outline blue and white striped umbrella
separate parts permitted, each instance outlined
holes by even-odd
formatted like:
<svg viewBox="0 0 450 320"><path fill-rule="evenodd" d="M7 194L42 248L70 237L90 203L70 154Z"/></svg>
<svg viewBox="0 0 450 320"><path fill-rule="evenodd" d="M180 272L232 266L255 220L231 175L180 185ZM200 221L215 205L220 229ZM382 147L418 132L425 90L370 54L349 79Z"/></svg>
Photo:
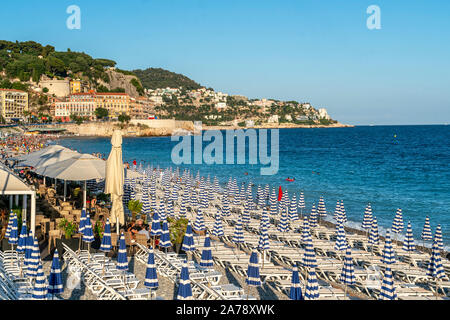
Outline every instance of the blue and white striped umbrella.
<svg viewBox="0 0 450 320"><path fill-rule="evenodd" d="M263 212L263 214L261 218L260 229L259 231L260 233L258 244L258 249L261 250L269 250L270 248L269 238L268 233L269 221L269 217L267 212Z"/></svg>
<svg viewBox="0 0 450 320"><path fill-rule="evenodd" d="M395 216L393 221L392 228L392 232L397 234L401 233L402 230L403 232L404 225L402 213L402 209L398 208Z"/></svg>
<svg viewBox="0 0 450 320"><path fill-rule="evenodd" d="M407 252L411 252L416 250L415 246L412 229L411 224L412 223L408 222L406 234L405 238L403 242L403 247L402 249Z"/></svg>
<svg viewBox="0 0 450 320"><path fill-rule="evenodd" d="M179 212L179 214L178 214L180 218L185 218L186 216L186 199L183 197L181 201Z"/></svg>
<svg viewBox="0 0 450 320"><path fill-rule="evenodd" d="M256 250L253 250L251 254L247 271L247 275L246 282L249 286L261 286L260 274L259 273L258 254Z"/></svg>
<svg viewBox="0 0 450 320"><path fill-rule="evenodd" d="M144 184L142 190L142 195L141 199L142 205L141 214L147 216L149 216L151 213L150 197L148 188L147 184Z"/></svg>
<svg viewBox="0 0 450 320"><path fill-rule="evenodd" d="M32 293L32 299L35 300L46 300L47 298L48 289L45 274L44 274L41 261L39 260L37 268L35 282Z"/></svg>
<svg viewBox="0 0 450 320"><path fill-rule="evenodd" d="M149 288L154 289L158 288L159 286L156 267L155 264L155 260L154 253L153 249L149 249L148 259L147 261L146 272L145 276L144 285Z"/></svg>
<svg viewBox="0 0 450 320"><path fill-rule="evenodd" d="M349 247L346 251L346 255L345 255L343 267L341 271L340 277L340 281L346 285L353 285L355 282L355 276L353 262L350 249Z"/></svg>
<svg viewBox="0 0 450 320"><path fill-rule="evenodd" d="M319 217L321 218L325 218L327 215L326 207L325 204L323 196L321 196L318 203L318 209L317 207Z"/></svg>
<svg viewBox="0 0 450 320"><path fill-rule="evenodd" d="M86 219L84 226L84 229L82 239L85 242L90 243L94 241L94 236L91 221L90 216L91 215L87 214Z"/></svg>
<svg viewBox="0 0 450 320"><path fill-rule="evenodd" d="M386 267L381 287L380 292L379 300L395 300L397 299L397 295L395 291L394 281L391 269L390 267Z"/></svg>
<svg viewBox="0 0 450 320"><path fill-rule="evenodd" d="M386 234L384 247L382 252L381 261L383 263L387 265L395 264L396 260L395 253L394 248L393 248L389 230L388 230Z"/></svg>
<svg viewBox="0 0 450 320"><path fill-rule="evenodd" d="M237 221L235 225L232 241L237 244L244 243L244 237L242 223L241 216L239 216Z"/></svg>
<svg viewBox="0 0 450 320"><path fill-rule="evenodd" d="M315 300L319 299L319 287L317 278L316 273L314 269L309 269L308 273L306 289L305 290L305 294L304 296L305 300Z"/></svg>
<svg viewBox="0 0 450 320"><path fill-rule="evenodd" d="M295 194L294 194L292 198L289 206L289 210L288 217L291 222L299 220L297 209L297 202Z"/></svg>
<svg viewBox="0 0 450 320"><path fill-rule="evenodd" d="M299 197L298 206L299 210L300 208L301 214L302 216L303 214L303 210L306 208L305 203L304 194L305 193L301 192Z"/></svg>
<svg viewBox="0 0 450 320"><path fill-rule="evenodd" d="M298 268L294 266L292 274L290 291L289 298L292 300L303 300L302 292L301 287L299 276Z"/></svg>
<svg viewBox="0 0 450 320"><path fill-rule="evenodd" d="M206 268L212 268L214 264L211 250L211 244L209 235L206 235L204 242L203 251L202 249L201 257L200 266Z"/></svg>
<svg viewBox="0 0 450 320"><path fill-rule="evenodd" d="M432 234L429 217L427 215L425 221L424 226L422 232L421 237L423 241L427 241L432 240Z"/></svg>
<svg viewBox="0 0 450 320"><path fill-rule="evenodd" d="M432 247L432 251L431 255L430 262L428 265L427 275L435 279L448 279L448 278L444 271L442 263L440 250L437 241L435 240Z"/></svg>
<svg viewBox="0 0 450 320"><path fill-rule="evenodd" d="M193 295L192 294L191 282L190 281L188 268L187 263L188 262L184 261L181 271L179 282L177 297L178 300L188 300L192 299Z"/></svg>
<svg viewBox="0 0 450 320"><path fill-rule="evenodd" d="M112 247L111 236L111 228L109 218L106 221L104 230L101 244L100 249L100 251L107 252L111 251Z"/></svg>
<svg viewBox="0 0 450 320"><path fill-rule="evenodd" d="M442 251L443 249L443 241L441 225L439 223L436 228L435 234L434 237L434 241L436 241L439 249L440 250Z"/></svg>
<svg viewBox="0 0 450 320"><path fill-rule="evenodd" d="M215 221L212 233L214 236L219 237L224 236L224 232L222 222L221 217L219 212L217 212L215 217Z"/></svg>
<svg viewBox="0 0 450 320"><path fill-rule="evenodd" d="M190 222L188 222L187 228L185 233L181 249L182 250L186 252L193 251L195 250L195 246L193 237L192 228Z"/></svg>
<svg viewBox="0 0 450 320"><path fill-rule="evenodd" d="M248 200L244 202L244 206L242 216L242 223L246 224L250 223L250 218L251 220L250 213L250 206Z"/></svg>
<svg viewBox="0 0 450 320"><path fill-rule="evenodd" d="M153 215L151 228L150 232L150 236L157 236L161 235L161 228L159 216L157 211Z"/></svg>
<svg viewBox="0 0 450 320"><path fill-rule="evenodd" d="M171 246L170 235L170 234L167 221L168 220L164 219L163 222L161 234L159 243L159 247L162 248L167 248Z"/></svg>
<svg viewBox="0 0 450 320"><path fill-rule="evenodd" d="M27 264L27 276L32 277L36 277L37 275L39 265L40 261L40 252L38 242L36 238L37 237L33 237L33 242L31 254Z"/></svg>
<svg viewBox="0 0 450 320"><path fill-rule="evenodd" d="M127 271L128 269L128 262L126 245L125 241L125 237L123 233L124 232L122 232L119 239L119 247L117 259L117 263L116 267L118 270Z"/></svg>
<svg viewBox="0 0 450 320"><path fill-rule="evenodd" d="M275 205L276 207L277 202L277 198L275 188L272 188L272 191L270 195L269 202L270 206Z"/></svg>
<svg viewBox="0 0 450 320"><path fill-rule="evenodd" d="M229 202L227 197L225 196L223 196L222 201L222 216L225 217L229 217L231 214L229 206Z"/></svg>
<svg viewBox="0 0 450 320"><path fill-rule="evenodd" d="M362 225L362 228L367 231L368 231L371 229L372 221L373 220L371 204L369 203L366 208L364 214Z"/></svg>
<svg viewBox="0 0 450 320"><path fill-rule="evenodd" d="M206 230L203 213L203 209L201 208L199 208L197 213L195 221L194 220L193 230L197 231L197 232Z"/></svg>
<svg viewBox="0 0 450 320"><path fill-rule="evenodd" d="M370 230L368 242L370 244L373 246L377 246L379 243L379 237L378 226L376 217L373 217L372 225Z"/></svg>
<svg viewBox="0 0 450 320"><path fill-rule="evenodd" d="M28 231L26 226L26 222L27 221L23 220L20 234L17 246L16 251L20 253L24 253L26 248L26 243L28 235Z"/></svg>
<svg viewBox="0 0 450 320"><path fill-rule="evenodd" d="M18 243L18 224L17 217L15 213L13 213L11 225L11 228L9 236L8 241L9 244L14 245Z"/></svg>
<svg viewBox="0 0 450 320"><path fill-rule="evenodd" d="M309 223L308 219L304 219L301 234L301 239L302 243L306 244L308 241L312 242L312 238L310 230Z"/></svg>
<svg viewBox="0 0 450 320"><path fill-rule="evenodd" d="M31 260L33 250L34 246L34 239L31 231L29 231L26 238L25 247L24 263L24 267L27 268L29 263ZM26 275L28 275L28 272L26 272Z"/></svg>
<svg viewBox="0 0 450 320"><path fill-rule="evenodd" d="M317 225L318 216L317 211L315 205L316 204L313 204L309 218L309 222L310 228L314 228L317 227L318 223Z"/></svg>
<svg viewBox="0 0 450 320"><path fill-rule="evenodd" d="M81 212L81 214L79 224L78 232L82 235L83 235L86 221L86 210L84 207Z"/></svg>
<svg viewBox="0 0 450 320"><path fill-rule="evenodd" d="M335 244L334 249L340 251L347 250L348 246L348 241L347 243L346 235L344 227L342 223L338 223L337 228L337 233L336 240Z"/></svg>
<svg viewBox="0 0 450 320"><path fill-rule="evenodd" d="M278 214L277 204L275 203L276 204L271 204L270 207L270 215L274 216Z"/></svg>
<svg viewBox="0 0 450 320"><path fill-rule="evenodd" d="M305 245L305 248L301 263L302 263L302 265L308 268L317 268L317 261L312 241L308 240Z"/></svg>
<svg viewBox="0 0 450 320"><path fill-rule="evenodd" d="M49 279L48 286L48 293L51 294L59 294L63 292L64 291L63 286L59 257L58 251L59 250L55 249L52 262Z"/></svg>
<svg viewBox="0 0 450 320"><path fill-rule="evenodd" d="M342 221L344 224L348 222L346 212L343 200L341 200L340 207L340 214L339 218L341 222Z"/></svg>
<svg viewBox="0 0 450 320"><path fill-rule="evenodd" d="M5 234L5 238L9 238L10 236L11 228L13 220L14 215L15 215L13 211L11 210L8 218L8 222Z"/></svg>
<svg viewBox="0 0 450 320"><path fill-rule="evenodd" d="M289 223L287 211L289 209L286 207L284 207L283 206L280 220L277 226L277 230L280 232L288 232L289 230Z"/></svg>

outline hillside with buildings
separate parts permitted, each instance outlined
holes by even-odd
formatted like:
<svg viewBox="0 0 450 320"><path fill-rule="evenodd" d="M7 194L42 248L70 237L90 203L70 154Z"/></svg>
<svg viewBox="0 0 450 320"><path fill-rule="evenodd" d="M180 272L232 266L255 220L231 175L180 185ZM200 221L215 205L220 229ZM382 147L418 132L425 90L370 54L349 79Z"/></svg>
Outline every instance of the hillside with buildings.
<svg viewBox="0 0 450 320"><path fill-rule="evenodd" d="M21 42L0 41L0 122L67 122L72 121L79 124L86 121L113 120L128 122L133 119L171 119L183 121L202 121L206 126L239 127L248 127L335 126L340 124L333 120L324 108L316 109L309 102L283 101L272 99L251 99L244 96L232 95L204 87L185 76L158 68L130 71L118 69L114 60L100 58L93 58L86 53L74 52L69 49L64 52L56 51L54 47L49 45L44 46L33 41Z"/></svg>

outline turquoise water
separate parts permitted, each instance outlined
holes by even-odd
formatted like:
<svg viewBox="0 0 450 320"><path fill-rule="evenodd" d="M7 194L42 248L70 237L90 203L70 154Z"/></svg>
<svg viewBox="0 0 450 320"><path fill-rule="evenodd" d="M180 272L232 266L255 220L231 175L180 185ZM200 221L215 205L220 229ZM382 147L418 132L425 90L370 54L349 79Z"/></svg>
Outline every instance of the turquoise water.
<svg viewBox="0 0 450 320"><path fill-rule="evenodd" d="M450 126L378 126L368 127L362 126L353 128L301 129L281 129L279 134L280 150L279 173L273 176L261 176L258 165L182 165L200 171L201 175L217 176L222 183L227 182L230 176L236 177L238 182L251 180L254 184L269 184L274 187L281 186L288 189L290 196L303 190L308 213L313 203L317 203L320 196L324 196L328 213L333 213L337 199L343 199L350 224L356 227L360 225L366 204L370 202L381 229L390 227L397 208L402 208L406 228L407 221L411 221L415 238L419 240L426 214L430 217L433 232L438 223L442 226L444 241L448 249L450 242ZM171 160L171 150L178 142L171 142L170 137L154 137L150 138L125 138L123 145L124 161L143 161L164 167L174 166ZM86 153L99 152L108 155L110 148L109 138L71 138L62 140L58 143ZM284 181L288 177L296 177L294 182Z"/></svg>

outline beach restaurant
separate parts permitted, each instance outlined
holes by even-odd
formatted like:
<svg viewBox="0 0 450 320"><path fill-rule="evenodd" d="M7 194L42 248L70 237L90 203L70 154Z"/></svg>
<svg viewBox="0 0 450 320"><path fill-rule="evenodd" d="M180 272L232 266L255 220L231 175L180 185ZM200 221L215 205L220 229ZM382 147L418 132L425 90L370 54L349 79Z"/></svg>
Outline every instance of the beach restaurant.
<svg viewBox="0 0 450 320"><path fill-rule="evenodd" d="M15 204L17 206L19 205L20 197L22 197L22 216L25 217L26 215L26 220L30 222L30 229L35 232L36 201L36 193L34 189L26 184L16 175L5 166L0 163L0 196L9 196L9 206L11 210ZM30 204L30 210L28 210L28 197L32 198L31 199Z"/></svg>

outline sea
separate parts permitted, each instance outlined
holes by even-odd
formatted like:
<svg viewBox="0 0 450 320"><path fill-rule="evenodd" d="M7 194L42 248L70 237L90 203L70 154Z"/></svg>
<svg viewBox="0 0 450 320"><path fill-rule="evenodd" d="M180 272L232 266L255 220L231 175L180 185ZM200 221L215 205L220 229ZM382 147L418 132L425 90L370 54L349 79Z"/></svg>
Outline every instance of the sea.
<svg viewBox="0 0 450 320"><path fill-rule="evenodd" d="M406 231L407 222L411 222L416 243L422 245L421 234L426 216L429 216L433 233L439 223L442 228L445 248L449 251L450 243L450 125L431 125L409 126L360 126L344 128L313 128L279 129L279 169L276 175L261 175L261 168L268 165L248 164L248 156L246 164L180 164L180 169L188 168L196 174L198 170L202 176L216 176L224 186L231 176L236 179L240 186L242 182L264 185L268 184L277 189L280 185L290 196L304 192L306 205L305 214L309 213L313 204L317 205L319 198L324 197L329 218L331 222L337 200L343 200L349 221L347 226L360 228L365 208L369 202L378 221L381 235L391 227L397 209L402 208L405 228L397 239L402 239ZM172 152L179 143L169 137L123 138L123 159L131 164L135 160L144 166L177 167L172 160ZM112 146L109 138L100 138L73 137L60 139L57 143L84 153L101 153L106 159ZM206 141L202 143L204 148L212 142ZM291 182L286 181L287 177L296 180ZM248 155L248 142L245 150Z"/></svg>

